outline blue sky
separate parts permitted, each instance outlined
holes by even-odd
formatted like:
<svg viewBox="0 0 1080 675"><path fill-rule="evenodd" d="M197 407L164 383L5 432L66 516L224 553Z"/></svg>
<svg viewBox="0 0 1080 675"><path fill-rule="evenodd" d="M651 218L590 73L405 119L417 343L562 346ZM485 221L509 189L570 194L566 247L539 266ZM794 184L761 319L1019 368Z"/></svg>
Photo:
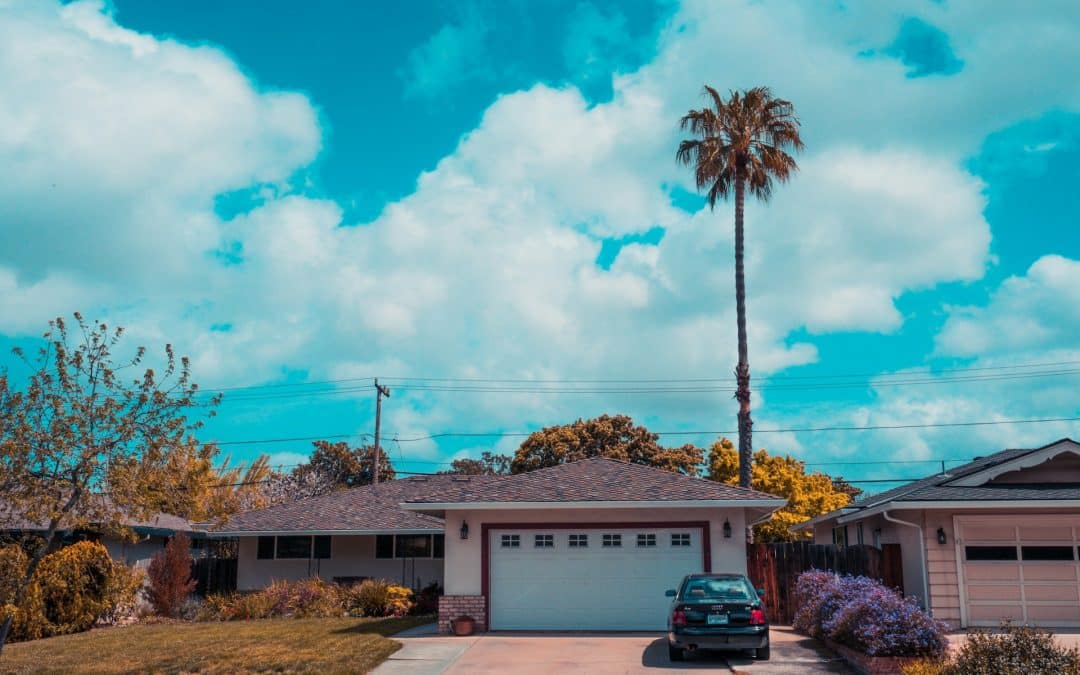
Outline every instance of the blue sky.
<svg viewBox="0 0 1080 675"><path fill-rule="evenodd" d="M1076 422L886 429L877 431L768 433L768 429L918 425L1079 416L1080 294L1080 12L1066 4L1019 9L960 2L903 2L891 6L753 2L635 2L297 3L116 0L112 3L0 3L0 83L22 96L0 103L0 166L11 179L0 189L0 345L30 344L50 317L77 310L128 326L132 341L154 346L170 340L193 358L199 381L231 390L206 435L223 442L343 435L359 443L373 428L371 376L390 382L395 394L385 407L387 438L418 438L450 432L521 432L594 414L626 412L658 431L722 431L734 428L734 406L727 392L567 392L566 380L715 380L710 387L725 387L734 359L730 204L710 213L673 157L679 115L700 103L702 83L725 89L767 84L798 107L807 146L799 176L768 204L748 206L751 363L757 384L755 446L792 453L846 477L883 478L916 475L929 466L903 462L976 456L1004 446L1041 444L1080 431ZM520 437L444 437L387 444L396 464L416 472L437 469L454 456L513 450ZM302 460L306 441L225 445L235 460L269 452L279 464ZM556 380L558 392L508 392L462 379ZM711 433L664 439L708 445Z"/></svg>

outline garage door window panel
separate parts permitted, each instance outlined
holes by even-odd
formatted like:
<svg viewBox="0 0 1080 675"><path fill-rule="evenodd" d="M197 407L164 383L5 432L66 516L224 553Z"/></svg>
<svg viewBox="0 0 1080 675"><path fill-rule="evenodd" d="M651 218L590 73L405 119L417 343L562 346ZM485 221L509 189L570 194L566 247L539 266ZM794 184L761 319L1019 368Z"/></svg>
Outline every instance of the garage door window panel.
<svg viewBox="0 0 1080 675"><path fill-rule="evenodd" d="M1021 550L1022 560L1026 562L1033 561L1074 561L1072 546L1038 545L1022 545Z"/></svg>
<svg viewBox="0 0 1080 675"><path fill-rule="evenodd" d="M1018 560L1017 549L1015 545L1009 546L993 545L989 546L981 545L970 545L965 547L965 557L967 561L988 562L1009 562Z"/></svg>
<svg viewBox="0 0 1080 675"><path fill-rule="evenodd" d="M534 536L534 548L554 548L554 534L538 534Z"/></svg>
<svg viewBox="0 0 1080 675"><path fill-rule="evenodd" d="M691 544L689 533L673 533L671 536L671 547L689 547Z"/></svg>
<svg viewBox="0 0 1080 675"><path fill-rule="evenodd" d="M647 534L643 533L641 534L637 534L637 547L655 547L657 542L655 534Z"/></svg>
<svg viewBox="0 0 1080 675"><path fill-rule="evenodd" d="M501 536L500 542L501 548L520 548L520 535L516 534L505 534Z"/></svg>
<svg viewBox="0 0 1080 675"><path fill-rule="evenodd" d="M570 548L588 548L588 534L570 534L568 538L568 543Z"/></svg>
<svg viewBox="0 0 1080 675"><path fill-rule="evenodd" d="M602 534L602 546L606 548L618 548L622 546L621 534Z"/></svg>

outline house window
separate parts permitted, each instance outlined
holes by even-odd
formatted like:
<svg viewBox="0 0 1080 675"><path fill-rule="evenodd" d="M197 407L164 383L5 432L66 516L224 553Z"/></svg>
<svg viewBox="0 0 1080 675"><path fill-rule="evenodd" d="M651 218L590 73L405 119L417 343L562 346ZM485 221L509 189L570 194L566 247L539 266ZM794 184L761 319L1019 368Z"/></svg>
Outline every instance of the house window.
<svg viewBox="0 0 1080 675"><path fill-rule="evenodd" d="M588 546L588 534L570 534L569 536L568 543L570 548L584 548Z"/></svg>
<svg viewBox="0 0 1080 675"><path fill-rule="evenodd" d="M257 559L274 559L274 554L275 538L272 536L259 536L257 543Z"/></svg>
<svg viewBox="0 0 1080 675"><path fill-rule="evenodd" d="M554 535L550 534L536 534L534 537L534 548L554 548Z"/></svg>
<svg viewBox="0 0 1080 675"><path fill-rule="evenodd" d="M637 536L637 547L655 547L657 544L656 534L651 534L639 533Z"/></svg>
<svg viewBox="0 0 1080 675"><path fill-rule="evenodd" d="M1070 561L1074 560L1072 546L1054 546L1021 546L1021 556L1023 561Z"/></svg>
<svg viewBox="0 0 1080 675"><path fill-rule="evenodd" d="M875 528L872 533L873 541L873 547L880 549L882 546L882 530L879 528Z"/></svg>
<svg viewBox="0 0 1080 675"><path fill-rule="evenodd" d="M856 539L858 545L864 545L864 526L861 522L856 525Z"/></svg>
<svg viewBox="0 0 1080 675"><path fill-rule="evenodd" d="M614 548L622 546L621 534L602 534L602 547Z"/></svg>
<svg viewBox="0 0 1080 675"><path fill-rule="evenodd" d="M671 536L671 547L688 547L691 545L690 534L688 533L673 533Z"/></svg>
<svg viewBox="0 0 1080 675"><path fill-rule="evenodd" d="M331 536L315 536L313 539L313 558L318 559L331 559Z"/></svg>
<svg viewBox="0 0 1080 675"><path fill-rule="evenodd" d="M440 559L444 558L445 542L445 535L437 534L433 536L433 558Z"/></svg>
<svg viewBox="0 0 1080 675"><path fill-rule="evenodd" d="M848 546L848 534L847 525L834 527L832 531L833 537L833 543L838 546Z"/></svg>
<svg viewBox="0 0 1080 675"><path fill-rule="evenodd" d="M281 559L309 559L311 556L311 550L312 538L309 536L278 536L276 546L276 558Z"/></svg>
<svg viewBox="0 0 1080 675"><path fill-rule="evenodd" d="M432 558L431 535L397 535L395 546L395 554L397 558Z"/></svg>
<svg viewBox="0 0 1080 675"><path fill-rule="evenodd" d="M501 537L501 548L520 548L520 535L516 534L503 534Z"/></svg>
<svg viewBox="0 0 1080 675"><path fill-rule="evenodd" d="M965 546L965 558L969 561L1017 561L1017 550L1016 546Z"/></svg>
<svg viewBox="0 0 1080 675"><path fill-rule="evenodd" d="M392 559L394 556L394 535L376 535L375 557L378 559Z"/></svg>

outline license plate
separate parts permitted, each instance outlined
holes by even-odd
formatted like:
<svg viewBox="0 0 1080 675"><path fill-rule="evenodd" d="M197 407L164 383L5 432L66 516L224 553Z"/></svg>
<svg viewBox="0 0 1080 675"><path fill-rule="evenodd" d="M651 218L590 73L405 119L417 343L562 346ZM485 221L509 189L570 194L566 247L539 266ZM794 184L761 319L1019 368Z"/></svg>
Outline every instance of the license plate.
<svg viewBox="0 0 1080 675"><path fill-rule="evenodd" d="M707 616L707 625L723 625L728 624L729 618L727 614L711 614Z"/></svg>

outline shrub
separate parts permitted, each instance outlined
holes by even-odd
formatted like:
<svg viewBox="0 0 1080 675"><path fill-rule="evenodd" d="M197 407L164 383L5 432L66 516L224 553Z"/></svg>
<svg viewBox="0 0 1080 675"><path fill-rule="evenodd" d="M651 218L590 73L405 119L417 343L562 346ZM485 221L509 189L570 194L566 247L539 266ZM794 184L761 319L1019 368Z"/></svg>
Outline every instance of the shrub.
<svg viewBox="0 0 1080 675"><path fill-rule="evenodd" d="M147 569L149 581L147 592L147 598L154 609L160 616L175 617L186 600L196 586L196 581L191 578L192 559L190 553L190 539L181 532L171 538L164 549L152 558Z"/></svg>
<svg viewBox="0 0 1080 675"><path fill-rule="evenodd" d="M838 576L827 572L811 571L801 575L796 584L796 601L798 605L794 621L795 628L818 638L828 638L873 656L940 656L947 649L946 626L923 611L912 598L907 598L875 581L865 577Z"/></svg>
<svg viewBox="0 0 1080 675"><path fill-rule="evenodd" d="M0 548L0 595L4 600L1 620L14 613L11 640L26 640L84 631L99 621L108 621L135 603L141 582L139 574L112 560L104 546L98 543L83 541L46 555L41 561L18 609L13 604L14 584L24 574L29 561L20 546Z"/></svg>
<svg viewBox="0 0 1080 675"><path fill-rule="evenodd" d="M1025 675L1029 673L1059 673L1063 675L1080 675L1080 651L1058 646L1051 633L1027 626L1015 626L1003 621L999 635L980 631L973 632L948 666L947 675L971 674L976 675Z"/></svg>
<svg viewBox="0 0 1080 675"><path fill-rule="evenodd" d="M394 616L403 616L409 613L413 606L411 589L382 580L366 580L345 589L345 606L350 615L371 617Z"/></svg>
<svg viewBox="0 0 1080 675"><path fill-rule="evenodd" d="M141 592L145 584L146 576L144 572L117 561L113 561L113 568L107 592L109 608L99 619L99 623L111 625L134 621L138 616Z"/></svg>
<svg viewBox="0 0 1080 675"><path fill-rule="evenodd" d="M422 589L416 594L415 603L411 613L421 615L435 614L438 610L439 597L443 594L443 590L438 582L433 582Z"/></svg>

